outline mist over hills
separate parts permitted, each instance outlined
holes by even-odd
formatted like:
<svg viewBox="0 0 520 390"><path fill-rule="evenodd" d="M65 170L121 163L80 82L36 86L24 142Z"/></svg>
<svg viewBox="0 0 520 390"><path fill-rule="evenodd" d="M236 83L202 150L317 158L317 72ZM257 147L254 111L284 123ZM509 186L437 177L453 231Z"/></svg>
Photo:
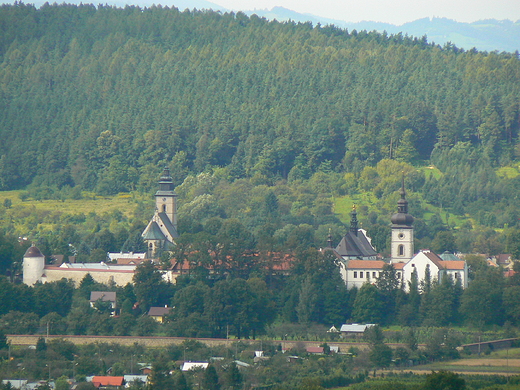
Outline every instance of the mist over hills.
<svg viewBox="0 0 520 390"><path fill-rule="evenodd" d="M447 42L465 50L475 48L481 51L515 52L520 49L520 21L487 19L469 23L458 22L447 18L424 18L409 22L399 26L393 24L373 21L364 21L355 23L308 14L301 13L282 7L278 6L271 9L264 9L242 10L249 16L255 14L270 20L286 21L290 20L304 23L309 21L314 25L318 24L325 25L330 24L350 30L387 32L389 34L396 34L400 33L415 37L427 36L428 41L444 46ZM131 4L143 7L149 7L155 4L161 4L169 7L174 6L180 10L191 9L210 9L215 11L230 12L230 10L215 3L205 0L169 0L158 2L151 0L136 0ZM130 2L124 0L110 0L106 4L123 7ZM42 0L34 3L38 8L46 2ZM76 0L69 3L78 4L81 2Z"/></svg>
<svg viewBox="0 0 520 390"><path fill-rule="evenodd" d="M308 14L303 14L281 7L275 7L270 10L263 10L245 11L247 15L256 14L267 19L288 20L293 20L297 22L304 22L309 21L315 24L333 24L339 27L358 31L362 30L384 32L391 34L401 33L416 37L427 36L429 42L433 42L442 46L449 42L460 48L467 50L474 48L483 51L515 52L520 49L520 21L500 20L490 19L467 23L459 22L445 18L423 18L398 26L388 23L369 21L364 21L356 23L351 23L339 20L330 19Z"/></svg>

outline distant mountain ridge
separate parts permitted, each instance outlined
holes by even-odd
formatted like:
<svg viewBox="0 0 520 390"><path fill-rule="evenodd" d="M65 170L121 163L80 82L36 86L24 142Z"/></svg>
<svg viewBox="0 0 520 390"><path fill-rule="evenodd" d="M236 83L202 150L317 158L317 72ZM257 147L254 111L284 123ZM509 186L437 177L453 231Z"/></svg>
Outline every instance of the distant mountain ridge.
<svg viewBox="0 0 520 390"><path fill-rule="evenodd" d="M369 21L365 21L354 23L307 14L297 12L277 5L270 10L266 9L242 10L248 16L255 14L270 20L286 21L291 20L304 23L309 21L314 25L319 23L323 25L332 24L349 30L385 31L390 34L396 34L400 32L407 35L417 37L427 36L429 42L433 42L442 46L449 42L460 48L467 50L475 48L481 51L515 52L520 50L520 21L500 20L489 19L470 23L464 23L444 18L423 18L398 26L388 23ZM186 9L210 9L216 11L229 12L230 10L215 3L205 0L168 0L164 1L142 0L127 1L123 0L109 0L104 3L122 8L129 3L143 7L149 7L155 4L161 4L165 6L173 6L182 11ZM38 7L44 4L45 0L40 0L33 3ZM66 1L73 4L80 4L79 0Z"/></svg>
<svg viewBox="0 0 520 390"><path fill-rule="evenodd" d="M309 14L303 14L281 7L275 7L270 10L263 10L243 11L249 15L255 14L268 19L276 19L280 21L291 20L298 22L305 22L309 21L315 24L319 23L323 25L331 24L350 30L385 31L390 34L401 33L416 37L427 36L429 42L434 42L442 46L448 42L466 50L475 48L481 51L501 51L511 52L520 51L520 21L487 19L471 23L464 23L444 18L423 18L397 26L392 24L372 21L366 21L351 23L339 20L325 18Z"/></svg>

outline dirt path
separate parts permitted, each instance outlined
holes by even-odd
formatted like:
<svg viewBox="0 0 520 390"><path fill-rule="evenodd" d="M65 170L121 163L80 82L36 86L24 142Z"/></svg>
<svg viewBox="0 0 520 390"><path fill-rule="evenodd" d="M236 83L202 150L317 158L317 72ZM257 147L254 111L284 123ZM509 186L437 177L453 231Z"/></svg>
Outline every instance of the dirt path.
<svg viewBox="0 0 520 390"><path fill-rule="evenodd" d="M495 367L520 367L520 359L489 359L485 358L483 359L464 359L455 361L450 363L450 365L461 366L469 366L476 367L480 366Z"/></svg>

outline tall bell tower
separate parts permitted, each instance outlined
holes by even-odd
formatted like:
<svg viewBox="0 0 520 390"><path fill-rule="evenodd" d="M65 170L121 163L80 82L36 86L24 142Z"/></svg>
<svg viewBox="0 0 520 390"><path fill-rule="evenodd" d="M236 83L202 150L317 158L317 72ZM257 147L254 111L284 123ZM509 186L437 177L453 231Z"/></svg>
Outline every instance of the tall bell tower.
<svg viewBox="0 0 520 390"><path fill-rule="evenodd" d="M414 232L413 225L414 219L412 215L408 214L408 203L406 199L406 194L404 186L404 175L403 175L400 193L401 197L397 205L397 213L391 217L392 226L391 245L391 263L408 262L414 255Z"/></svg>
<svg viewBox="0 0 520 390"><path fill-rule="evenodd" d="M177 204L176 200L177 196L174 190L173 180L170 174L169 168L165 167L159 181L159 188L155 195L155 211L154 215L142 234L143 239L147 246L147 252L146 257L150 259L156 258L160 256L162 252L173 249L175 243L175 239L180 236L177 231Z"/></svg>
<svg viewBox="0 0 520 390"><path fill-rule="evenodd" d="M161 176L159 180L159 188L155 195L156 210L160 213L165 213L173 226L177 230L177 202L176 200L177 196L174 190L174 186L172 177L171 177L169 168L165 167Z"/></svg>

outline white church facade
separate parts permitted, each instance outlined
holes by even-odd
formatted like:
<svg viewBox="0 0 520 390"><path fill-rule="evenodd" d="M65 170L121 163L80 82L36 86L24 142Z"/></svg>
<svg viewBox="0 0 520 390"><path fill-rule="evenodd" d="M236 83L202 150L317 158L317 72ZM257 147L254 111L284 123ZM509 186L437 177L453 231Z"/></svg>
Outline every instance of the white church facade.
<svg viewBox="0 0 520 390"><path fill-rule="evenodd" d="M397 204L397 212L391 218L391 256L388 262L376 257L377 251L372 247L370 239L362 229L358 229L356 210L353 207L349 232L343 238L338 246L333 249L339 261L340 273L348 289L359 288L366 283L375 283L385 265L390 264L395 268L396 276L406 291L415 273L419 282L425 279L428 272L432 281L440 282L444 277L450 277L455 281L460 281L462 287L466 289L468 282L468 267L465 261L451 256L444 259L436 254L428 250L422 250L417 253L414 252L414 241L413 216L408 213L408 205L403 181L400 191L400 198Z"/></svg>

